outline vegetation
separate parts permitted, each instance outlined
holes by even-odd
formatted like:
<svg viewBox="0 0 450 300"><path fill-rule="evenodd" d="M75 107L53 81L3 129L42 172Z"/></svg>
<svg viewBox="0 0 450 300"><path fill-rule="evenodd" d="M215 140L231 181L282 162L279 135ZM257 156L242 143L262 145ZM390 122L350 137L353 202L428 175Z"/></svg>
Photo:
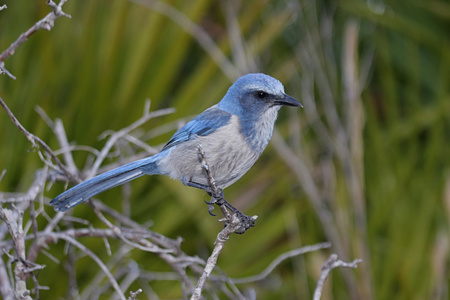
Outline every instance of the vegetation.
<svg viewBox="0 0 450 300"><path fill-rule="evenodd" d="M272 143L258 162L246 176L225 191L227 199L247 214L259 216L256 227L245 234L231 236L217 264L229 276L234 278L260 274L279 254L301 246L330 241L333 247L283 262L265 281L252 284L258 299L311 299L320 268L330 254L337 252L342 259L362 258L364 262L355 270L333 271L324 294L327 299L448 299L450 243L450 5L444 1L399 0L388 3L377 1L269 1L265 0L225 1L198 0L194 1L97 0L93 1L68 1L63 8L72 18L59 18L50 32L38 31L5 61L5 66L17 79L0 74L0 96L26 128L56 150L60 144L36 109L37 105L52 119L61 118L69 141L101 150L105 141L98 138L104 131L121 129L141 117L146 99L151 99L152 110L173 107L176 113L149 120L136 135L151 146L160 147L179 125L218 101L238 74L257 71L269 74L283 81L287 93L299 99L306 107L302 110L282 109ZM205 194L164 177L141 178L132 183L130 217L141 225L153 221L151 229L171 238L183 237L182 251L207 259L222 224L208 214ZM2 110L0 114L0 170L7 170L0 182L0 191L25 192L33 181L36 170L44 166L38 155ZM45 2L3 1L9 8L0 11L0 52L7 48L17 37L50 11ZM45 256L39 256L36 262L47 266L38 276L39 284L51 288L40 292L42 298L66 297L67 279L64 263L58 264ZM133 250L132 257L143 271L169 271L162 261L145 251ZM80 292L99 271L89 258L83 258L75 265ZM148 283L162 299L182 298L180 283L172 281L157 281ZM99 195L99 199L121 211L123 191L118 188ZM97 225L102 224L86 204L73 210L72 215ZM81 148L74 152L75 163L81 170L90 168L92 153ZM127 145L117 145L117 154L109 162L119 161L144 150ZM58 181L43 191L46 203L67 187ZM61 262L67 261L61 242L46 249ZM108 254L100 240L85 241L100 257ZM112 240L112 253L120 247L121 241ZM137 290L141 283L135 282L129 289ZM53 215L53 209L46 205L46 213ZM3 253L3 261L7 264L9 257ZM109 289L105 298L115 291Z"/></svg>

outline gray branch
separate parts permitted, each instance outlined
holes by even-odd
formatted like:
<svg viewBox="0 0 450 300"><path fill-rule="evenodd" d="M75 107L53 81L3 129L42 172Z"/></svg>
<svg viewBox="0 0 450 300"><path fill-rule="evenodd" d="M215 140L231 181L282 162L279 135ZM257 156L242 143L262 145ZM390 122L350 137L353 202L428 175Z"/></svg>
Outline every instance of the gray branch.
<svg viewBox="0 0 450 300"><path fill-rule="evenodd" d="M357 268L358 263L362 263L362 259L356 259L350 263L340 260L336 254L332 254L322 267L321 273L316 285L313 300L320 300L321 298L322 292L325 282L331 271L335 268L341 267L346 268L353 268L353 269Z"/></svg>
<svg viewBox="0 0 450 300"><path fill-rule="evenodd" d="M46 4L51 7L53 11L45 16L45 17L37 22L25 32L20 35L7 49L0 54L0 62L3 61L15 53L16 49L22 44L33 34L39 30L43 29L49 31L53 28L55 20L60 17L63 16L70 18L72 17L62 11L62 7L67 0L60 0L59 4L55 4L52 0L47 0Z"/></svg>

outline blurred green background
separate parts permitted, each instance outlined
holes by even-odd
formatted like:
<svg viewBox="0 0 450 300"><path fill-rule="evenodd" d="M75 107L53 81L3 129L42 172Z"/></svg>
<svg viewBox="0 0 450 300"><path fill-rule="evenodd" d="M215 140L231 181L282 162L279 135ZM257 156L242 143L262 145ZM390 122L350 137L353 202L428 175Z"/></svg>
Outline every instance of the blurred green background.
<svg viewBox="0 0 450 300"><path fill-rule="evenodd" d="M142 129L147 130L171 123L173 128L217 102L238 74L254 71L270 74L283 82L287 92L305 104L304 110L285 109L281 111L274 140L250 172L226 191L227 199L249 215L258 214L257 226L242 236L232 236L217 264L232 278L258 274L278 255L296 247L326 241L333 242L333 248L283 262L266 281L246 286L256 289L257 299L311 299L321 265L333 251L347 259L362 258L366 261L356 270L334 271L327 284L323 299L449 299L450 137L450 4L446 1L399 0L395 1L270 1L266 0L226 1L166 1L174 11L156 1L93 0L71 0L63 8L73 19L61 17L50 32L38 31L5 62L5 67L18 78L14 81L5 75L0 76L0 95L27 129L41 138L54 149L59 148L55 136L35 110L37 104L53 119L62 119L70 142L100 149L105 143L97 137L106 130L118 130L138 119L142 114L146 98L150 98L153 110L174 106L176 113L149 121ZM184 237L183 251L206 258L222 225L206 213L205 194L166 178L154 176L133 181L131 218L142 223L153 219L152 229L170 237ZM8 170L0 184L0 191L25 191L33 179L35 171L43 165L27 140L0 111L0 170ZM45 1L3 0L8 8L0 12L0 50L4 50L22 33L50 11ZM42 299L64 297L67 284L63 266L39 256L38 262L48 265L37 277L41 285L51 286L51 291L41 291ZM154 271L169 269L156 256L134 250L133 257L143 270ZM149 283L163 300L181 298L179 282ZM77 266L80 290L98 272L97 267L86 257ZM218 63L204 47L204 32L210 37L229 63ZM122 192L119 187L97 197L120 209ZM74 157L81 170L92 162L88 151L76 151ZM73 210L73 215L97 222L91 209L83 205ZM146 139L151 146L162 145L170 136L171 132ZM60 259L64 259L62 242L48 250ZM50 199L65 188L58 182L46 194ZM95 252L101 257L106 254L101 242L91 241ZM121 149L124 156L137 150Z"/></svg>

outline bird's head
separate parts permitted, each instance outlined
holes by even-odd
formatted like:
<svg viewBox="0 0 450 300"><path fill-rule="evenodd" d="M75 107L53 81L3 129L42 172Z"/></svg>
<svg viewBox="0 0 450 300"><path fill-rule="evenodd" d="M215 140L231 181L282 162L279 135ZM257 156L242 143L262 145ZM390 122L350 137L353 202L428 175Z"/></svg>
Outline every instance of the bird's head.
<svg viewBox="0 0 450 300"><path fill-rule="evenodd" d="M285 94L284 87L280 81L270 76L260 73L250 73L241 77L234 82L218 105L222 109L234 114L241 116L255 115L256 116L264 113L271 108L273 108L277 111L282 105L291 106L302 107L301 103L289 95Z"/></svg>

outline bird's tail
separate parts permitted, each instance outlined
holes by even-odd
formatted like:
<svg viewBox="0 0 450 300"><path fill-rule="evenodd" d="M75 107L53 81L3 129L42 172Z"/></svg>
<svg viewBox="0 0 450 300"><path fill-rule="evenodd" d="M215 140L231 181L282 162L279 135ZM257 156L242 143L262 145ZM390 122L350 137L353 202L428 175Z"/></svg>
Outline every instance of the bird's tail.
<svg viewBox="0 0 450 300"><path fill-rule="evenodd" d="M96 176L71 188L58 196L51 201L50 205L54 206L55 211L65 211L98 194L104 191L125 183L144 175L151 175L159 173L156 163L158 159L158 155L154 155L122 166Z"/></svg>

